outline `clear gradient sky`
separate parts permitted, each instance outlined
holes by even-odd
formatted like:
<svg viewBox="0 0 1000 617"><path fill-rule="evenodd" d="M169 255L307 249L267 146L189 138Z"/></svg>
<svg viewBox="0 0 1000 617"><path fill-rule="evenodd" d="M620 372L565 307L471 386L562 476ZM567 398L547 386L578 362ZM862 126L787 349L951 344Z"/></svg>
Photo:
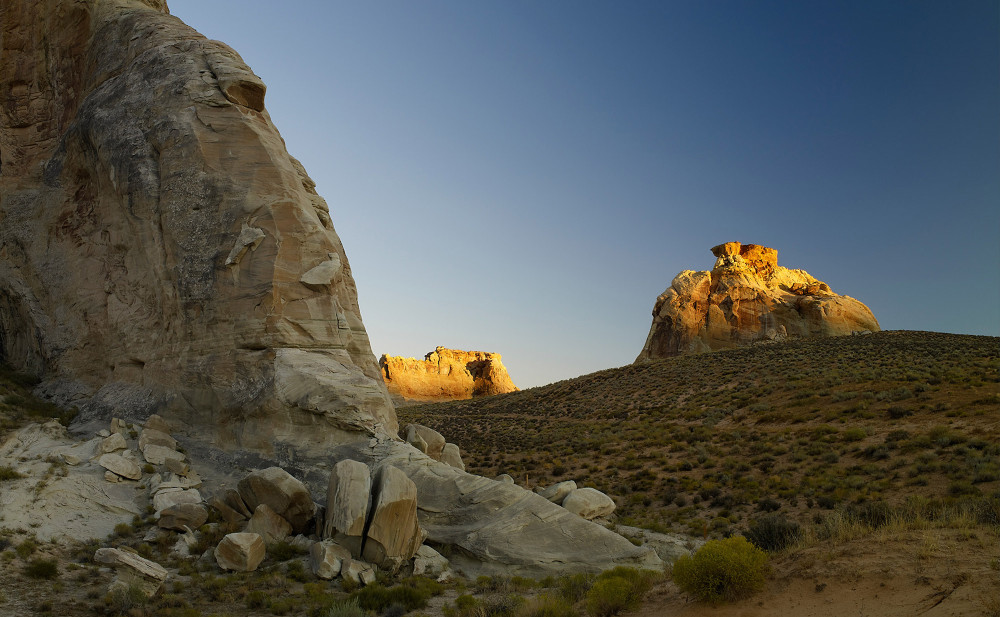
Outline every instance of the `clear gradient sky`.
<svg viewBox="0 0 1000 617"><path fill-rule="evenodd" d="M994 0L829 2L718 0L595 2L586 0L378 1L168 0L172 13L207 36L231 44L268 86L265 105L293 155L301 160L326 199L352 266L374 353L420 357L438 345L500 352L516 384L526 388L632 362L650 327L653 302L680 270L712 268L711 246L731 240L777 247L780 265L802 269L871 307L883 328L1000 335L1000 5Z"/></svg>

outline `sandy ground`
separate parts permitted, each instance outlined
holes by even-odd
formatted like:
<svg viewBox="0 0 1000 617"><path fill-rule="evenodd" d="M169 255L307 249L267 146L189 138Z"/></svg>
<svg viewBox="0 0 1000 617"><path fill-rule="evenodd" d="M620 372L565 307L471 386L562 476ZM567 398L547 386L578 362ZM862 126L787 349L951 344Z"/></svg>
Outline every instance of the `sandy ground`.
<svg viewBox="0 0 1000 617"><path fill-rule="evenodd" d="M930 617L987 616L1000 617L1000 542L996 532L980 530L933 529L880 534L831 546L822 545L796 551L773 561L774 574L764 591L744 601L715 607L690 601L670 583L659 585L634 617L801 617L824 616L903 617L923 616Z"/></svg>

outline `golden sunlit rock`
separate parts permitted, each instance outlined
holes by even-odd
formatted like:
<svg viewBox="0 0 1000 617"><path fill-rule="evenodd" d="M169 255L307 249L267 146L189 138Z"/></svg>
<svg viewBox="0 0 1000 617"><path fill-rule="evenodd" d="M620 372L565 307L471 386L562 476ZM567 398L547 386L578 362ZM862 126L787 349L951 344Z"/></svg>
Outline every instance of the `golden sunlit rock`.
<svg viewBox="0 0 1000 617"><path fill-rule="evenodd" d="M759 245L729 242L711 248L717 259L712 271L683 271L674 278L669 288L658 297L653 312L653 322L645 345L636 362L688 353L730 348L765 340L778 341L793 338L846 335L855 332L880 330L878 322L868 307L856 299L836 294L825 284L802 270L780 267L777 263L777 250Z"/></svg>
<svg viewBox="0 0 1000 617"><path fill-rule="evenodd" d="M390 393L408 400L427 401L459 400L517 391L501 361L501 355L496 353L448 349L438 346L436 350L427 354L423 360L383 355L379 362L383 377Z"/></svg>

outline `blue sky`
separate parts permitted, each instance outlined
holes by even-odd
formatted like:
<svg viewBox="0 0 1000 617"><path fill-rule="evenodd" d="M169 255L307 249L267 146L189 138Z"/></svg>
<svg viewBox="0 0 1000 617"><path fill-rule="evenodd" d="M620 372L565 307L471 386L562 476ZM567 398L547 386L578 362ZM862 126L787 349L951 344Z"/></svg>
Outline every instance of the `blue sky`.
<svg viewBox="0 0 1000 617"><path fill-rule="evenodd" d="M268 86L266 106L292 154L301 160L328 202L357 280L361 310L376 354L420 356L438 345L500 352L516 384L524 388L630 363L644 344L655 299L681 269L711 269L710 246L733 240L778 248L780 265L802 269L871 307L883 328L1000 335L1000 5L994 1L753 2L441 1L308 2L169 0L171 12L199 31L234 47Z"/></svg>

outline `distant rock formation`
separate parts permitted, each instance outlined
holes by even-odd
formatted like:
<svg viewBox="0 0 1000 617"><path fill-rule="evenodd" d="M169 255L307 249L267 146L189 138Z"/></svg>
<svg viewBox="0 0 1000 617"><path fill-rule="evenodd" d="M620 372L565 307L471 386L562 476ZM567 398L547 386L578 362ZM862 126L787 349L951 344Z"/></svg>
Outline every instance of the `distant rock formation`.
<svg viewBox="0 0 1000 617"><path fill-rule="evenodd" d="M383 378L391 394L413 401L435 401L460 400L517 391L501 361L501 355L497 353L448 349L440 346L426 355L424 360L383 355L378 362Z"/></svg>
<svg viewBox="0 0 1000 617"><path fill-rule="evenodd" d="M269 455L322 453L330 444L397 433L396 418L362 322L351 269L325 203L300 163L290 155L264 107L265 85L228 45L207 39L171 15L162 0L4 0L0 14L0 360L44 378L43 391L60 402L80 406L83 419L119 414L140 419L156 411L217 447L249 449Z"/></svg>
<svg viewBox="0 0 1000 617"><path fill-rule="evenodd" d="M879 324L867 306L853 298L836 294L825 284L803 271L777 266L777 250L757 245L728 242L711 249L717 260L711 271L683 271L674 278L669 288L657 298L653 311L653 322L645 344L636 362L695 352L731 348L763 340L782 340L788 338L845 335L858 331L880 331Z"/></svg>

